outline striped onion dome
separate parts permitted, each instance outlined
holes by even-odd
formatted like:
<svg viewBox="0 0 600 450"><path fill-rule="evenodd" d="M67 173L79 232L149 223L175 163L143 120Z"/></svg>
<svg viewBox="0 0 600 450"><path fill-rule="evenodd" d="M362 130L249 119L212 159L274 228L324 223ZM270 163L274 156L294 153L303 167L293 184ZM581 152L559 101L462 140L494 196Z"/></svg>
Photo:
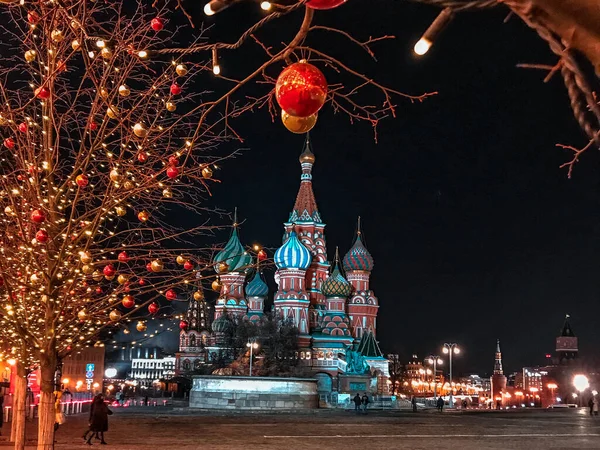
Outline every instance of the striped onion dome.
<svg viewBox="0 0 600 450"><path fill-rule="evenodd" d="M224 333L228 331L233 327L233 323L227 314L224 313L212 323L212 328L213 332L218 333Z"/></svg>
<svg viewBox="0 0 600 450"><path fill-rule="evenodd" d="M373 268L374 264L373 258L362 242L360 226L360 217L359 219L359 226L356 239L352 247L345 256L343 260L343 266L346 271L358 270L371 272Z"/></svg>
<svg viewBox="0 0 600 450"><path fill-rule="evenodd" d="M244 249L239 239L237 228L234 228L230 238L225 247L214 257L214 266L217 273L221 272L219 268L219 263L224 262L228 265L226 272L233 272L246 271L252 263L252 258Z"/></svg>
<svg viewBox="0 0 600 450"><path fill-rule="evenodd" d="M306 270L310 266L312 259L312 254L299 240L295 231L291 231L287 240L275 253L274 258L275 263L278 269L285 269L289 268Z"/></svg>
<svg viewBox="0 0 600 450"><path fill-rule="evenodd" d="M339 262L336 248L336 260L333 272L331 274L323 283L321 287L321 292L327 297L347 297L351 295L352 291L352 286L344 277L339 269Z"/></svg>
<svg viewBox="0 0 600 450"><path fill-rule="evenodd" d="M251 297L266 297L268 294L268 286L263 280L260 272L257 270L253 278L246 286L245 290L246 296Z"/></svg>

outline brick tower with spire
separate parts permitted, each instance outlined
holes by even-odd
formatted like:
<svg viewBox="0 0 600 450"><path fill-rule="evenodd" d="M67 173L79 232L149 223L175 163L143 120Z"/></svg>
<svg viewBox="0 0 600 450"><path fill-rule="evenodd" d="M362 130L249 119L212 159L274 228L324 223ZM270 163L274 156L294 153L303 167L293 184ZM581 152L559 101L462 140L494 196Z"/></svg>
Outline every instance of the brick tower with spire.
<svg viewBox="0 0 600 450"><path fill-rule="evenodd" d="M573 363L578 358L578 339L575 335L570 324L570 316L567 314L562 328L560 334L556 339L556 353L558 365L568 365Z"/></svg>
<svg viewBox="0 0 600 450"><path fill-rule="evenodd" d="M507 379L503 372L502 357L500 346L500 340L497 339L493 374L491 378L491 397L494 407L498 406L498 401L500 401L500 405L504 405L505 401L505 396L507 383Z"/></svg>

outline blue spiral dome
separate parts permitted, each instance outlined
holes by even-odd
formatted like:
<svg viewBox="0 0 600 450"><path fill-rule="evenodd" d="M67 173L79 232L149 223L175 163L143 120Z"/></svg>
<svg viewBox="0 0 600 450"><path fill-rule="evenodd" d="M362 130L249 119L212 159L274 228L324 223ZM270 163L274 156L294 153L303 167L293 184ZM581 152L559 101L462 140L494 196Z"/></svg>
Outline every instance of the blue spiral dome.
<svg viewBox="0 0 600 450"><path fill-rule="evenodd" d="M275 263L278 269L299 269L306 270L310 265L312 261L312 254L306 246L300 242L295 231L292 231L287 240L275 253L274 258Z"/></svg>
<svg viewBox="0 0 600 450"><path fill-rule="evenodd" d="M246 291L246 296L251 297L266 297L268 294L268 289L269 291L267 284L263 280L260 272L257 270L253 278L246 286L245 293Z"/></svg>

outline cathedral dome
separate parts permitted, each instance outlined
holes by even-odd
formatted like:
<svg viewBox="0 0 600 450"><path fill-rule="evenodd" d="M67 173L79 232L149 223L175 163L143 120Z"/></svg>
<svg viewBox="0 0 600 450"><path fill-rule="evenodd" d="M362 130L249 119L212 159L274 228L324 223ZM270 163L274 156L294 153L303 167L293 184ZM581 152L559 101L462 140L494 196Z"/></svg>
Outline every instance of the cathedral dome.
<svg viewBox="0 0 600 450"><path fill-rule="evenodd" d="M368 272L372 271L374 264L373 258L362 242L360 230L354 244L343 259L343 266L346 271L355 271L359 270Z"/></svg>
<svg viewBox="0 0 600 450"><path fill-rule="evenodd" d="M213 332L218 333L226 333L232 329L233 324L230 318L225 314L220 315L212 324L212 328Z"/></svg>
<svg viewBox="0 0 600 450"><path fill-rule="evenodd" d="M225 247L214 257L214 265L216 273L246 271L252 262L252 258L244 249L239 239L237 228L234 228L231 236ZM226 269L224 270L220 267L220 263L226 263Z"/></svg>
<svg viewBox="0 0 600 450"><path fill-rule="evenodd" d="M274 258L275 263L278 269L287 269L289 268L306 270L310 266L312 259L312 254L305 245L300 242L295 231L292 231L287 240L275 253Z"/></svg>
<svg viewBox="0 0 600 450"><path fill-rule="evenodd" d="M258 270L254 276L252 280L247 284L245 290L246 296L251 297L266 297L269 290L267 284L263 280L260 272Z"/></svg>
<svg viewBox="0 0 600 450"><path fill-rule="evenodd" d="M332 273L323 283L321 287L321 292L327 297L349 297L352 292L352 288L351 284L347 281L341 273L336 262L335 268Z"/></svg>

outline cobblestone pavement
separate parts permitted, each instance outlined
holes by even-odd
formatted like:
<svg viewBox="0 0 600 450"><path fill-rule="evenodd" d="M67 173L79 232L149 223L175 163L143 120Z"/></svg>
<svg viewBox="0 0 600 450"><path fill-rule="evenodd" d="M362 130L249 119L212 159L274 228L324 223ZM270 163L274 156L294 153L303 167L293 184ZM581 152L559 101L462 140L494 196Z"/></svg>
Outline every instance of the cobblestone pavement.
<svg viewBox="0 0 600 450"><path fill-rule="evenodd" d="M350 450L409 449L459 449L472 450L495 449L600 449L600 417L589 417L584 410L571 410L555 411L533 410L501 412L489 411L457 412L451 411L440 414L431 410L417 413L393 411L372 411L366 416L357 416L353 412L320 410L308 413L288 414L191 412L187 409L149 408L116 409L114 415L110 417L110 429L106 436L109 446L123 450L160 449L171 450L213 449L218 450L247 449L257 450L336 449ZM71 416L66 424L62 426L57 434L57 450L70 450L88 448L80 438L86 426L86 418ZM32 426L28 433L33 437L35 432ZM8 444L0 440L0 449Z"/></svg>

